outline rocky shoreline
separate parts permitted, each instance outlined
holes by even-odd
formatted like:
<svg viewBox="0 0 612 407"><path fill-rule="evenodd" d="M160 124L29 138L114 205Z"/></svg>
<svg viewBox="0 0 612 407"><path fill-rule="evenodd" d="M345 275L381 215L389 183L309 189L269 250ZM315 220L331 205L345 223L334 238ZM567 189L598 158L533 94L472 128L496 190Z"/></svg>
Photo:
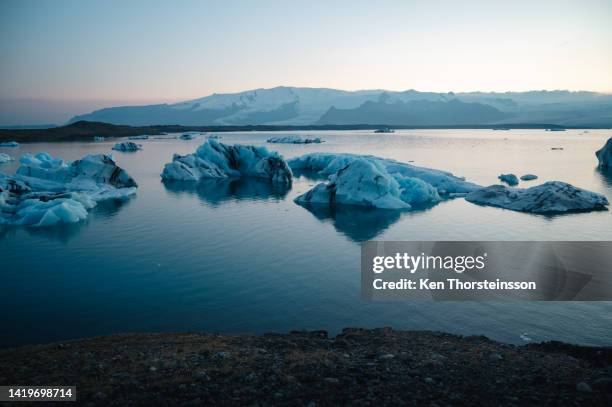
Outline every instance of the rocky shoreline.
<svg viewBox="0 0 612 407"><path fill-rule="evenodd" d="M612 405L612 348L590 348L554 342L517 346L499 343L480 336L464 337L445 333L395 330L388 328L368 329L348 328L332 339L325 331L297 332L256 336L196 333L182 334L126 334L49 344L0 349L0 385L76 385L78 405L300 405L304 406L339 405L497 405L512 406L535 405Z"/></svg>

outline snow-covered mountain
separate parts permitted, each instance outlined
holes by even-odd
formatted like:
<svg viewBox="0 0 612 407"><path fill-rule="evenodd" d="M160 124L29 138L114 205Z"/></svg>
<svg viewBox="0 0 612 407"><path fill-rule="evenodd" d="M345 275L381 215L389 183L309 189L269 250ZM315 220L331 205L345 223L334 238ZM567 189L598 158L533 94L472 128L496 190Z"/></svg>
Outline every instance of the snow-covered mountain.
<svg viewBox="0 0 612 407"><path fill-rule="evenodd" d="M324 88L277 87L269 89L258 89L228 94L215 94L198 99L172 104L137 106L111 107L74 117L71 122L82 120L134 125L169 124L196 125L250 125L263 124L286 125L338 124L438 125L516 123L545 123L567 125L604 125L612 122L612 96L590 92L545 91L495 93L472 92L468 93L436 93L411 90L401 92L380 90L347 91Z"/></svg>

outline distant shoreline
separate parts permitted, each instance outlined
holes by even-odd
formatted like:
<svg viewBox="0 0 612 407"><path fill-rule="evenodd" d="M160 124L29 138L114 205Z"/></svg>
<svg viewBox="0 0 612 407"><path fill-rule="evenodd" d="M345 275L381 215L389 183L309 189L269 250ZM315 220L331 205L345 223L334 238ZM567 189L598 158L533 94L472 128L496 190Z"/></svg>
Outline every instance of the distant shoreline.
<svg viewBox="0 0 612 407"><path fill-rule="evenodd" d="M88 141L97 136L108 138L126 137L144 135L161 135L167 133L177 133L194 131L201 132L239 132L262 131L270 132L281 131L316 131L329 130L333 131L354 130L374 130L387 127L394 129L484 129L499 130L502 135L504 130L519 129L605 129L609 127L582 127L562 126L551 124L508 124L486 125L451 125L429 126L414 126L408 125L396 126L364 124L358 125L306 125L300 126L254 125L232 126L201 126L161 125L139 126L117 125L99 122L80 121L64 126L47 128L13 129L0 129L0 141L35 142L74 141Z"/></svg>
<svg viewBox="0 0 612 407"><path fill-rule="evenodd" d="M282 334L272 333L257 336L195 333L123 334L86 339L0 349L0 370L3 384L44 384L51 383L77 385L78 402L144 405L190 405L215 404L250 405L256 403L267 405L391 405L445 403L459 405L608 405L612 396L609 366L612 362L612 347L589 347L552 342L516 346L496 342L481 336L463 336L427 331L397 331L390 328L371 329L346 328L336 337L329 337L326 331L299 331Z"/></svg>

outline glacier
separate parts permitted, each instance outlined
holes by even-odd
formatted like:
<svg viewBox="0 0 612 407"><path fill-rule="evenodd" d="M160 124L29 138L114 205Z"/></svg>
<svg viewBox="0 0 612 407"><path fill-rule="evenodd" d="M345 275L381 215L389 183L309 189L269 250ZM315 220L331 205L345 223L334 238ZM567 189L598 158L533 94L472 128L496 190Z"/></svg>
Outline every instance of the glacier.
<svg viewBox="0 0 612 407"><path fill-rule="evenodd" d="M515 186L519 184L519 180L515 174L514 174L508 173L510 174L502 174L497 178L511 186Z"/></svg>
<svg viewBox="0 0 612 407"><path fill-rule="evenodd" d="M225 178L254 177L267 179L274 183L282 183L287 184L291 183L293 175L291 170L284 159L278 153L269 151L264 147L260 147L240 145L229 145L223 144L214 139L209 139L198 148L195 153L182 156L174 153L172 162L166 164L161 175L163 180L190 181L197 181L208 178Z"/></svg>
<svg viewBox="0 0 612 407"><path fill-rule="evenodd" d="M304 144L321 143L324 141L317 137L315 138L303 137L295 135L291 135L289 136L278 136L267 139L268 144L269 143L295 144Z"/></svg>
<svg viewBox="0 0 612 407"><path fill-rule="evenodd" d="M540 185L524 189L520 188L512 188L501 185L492 185L469 193L465 198L469 202L482 205L498 207L516 211L544 214L556 214L606 209L609 203L606 197L600 194L585 190L560 181L551 181Z"/></svg>
<svg viewBox="0 0 612 407"><path fill-rule="evenodd" d="M319 153L311 153L289 160L291 170L315 172L319 175L328 175L328 183L320 183L308 192L297 197L295 201L299 204L351 205L387 209L397 209L406 210L436 204L442 200L464 195L481 187L447 172L412 165L378 157L349 154Z"/></svg>
<svg viewBox="0 0 612 407"><path fill-rule="evenodd" d="M13 158L9 155L4 153L0 153L0 164L9 163L7 162L13 161Z"/></svg>
<svg viewBox="0 0 612 407"><path fill-rule="evenodd" d="M135 143L130 141L128 141L124 142L116 143L112 148L112 150L120 151L125 152L134 152L141 149L141 145Z"/></svg>
<svg viewBox="0 0 612 407"><path fill-rule="evenodd" d="M64 223L73 223L86 219L88 215L88 210L96 206L97 202L110 199L124 200L135 194L137 185L127 172L116 165L110 156L101 154L89 155L72 162L67 162L43 152L35 155L25 154L20 158L20 166L14 175L0 174L0 225L19 225L35 227L48 226Z"/></svg>
<svg viewBox="0 0 612 407"><path fill-rule="evenodd" d="M602 148L595 153L599 163L598 166L601 168L612 168L612 137L607 140L607 142Z"/></svg>

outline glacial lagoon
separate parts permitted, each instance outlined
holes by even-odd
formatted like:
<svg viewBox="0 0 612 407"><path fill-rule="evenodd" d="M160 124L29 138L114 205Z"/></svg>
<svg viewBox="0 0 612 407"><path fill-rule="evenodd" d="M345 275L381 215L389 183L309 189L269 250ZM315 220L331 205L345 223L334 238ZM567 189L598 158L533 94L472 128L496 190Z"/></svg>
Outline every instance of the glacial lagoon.
<svg viewBox="0 0 612 407"><path fill-rule="evenodd" d="M474 205L461 198L442 202L434 207L405 212L358 209L306 209L292 201L319 182L300 173L290 188L255 179L207 180L195 184L162 182L160 173L174 153L189 154L206 140L202 135L191 140L151 138L139 141L143 149L135 152L113 152L113 158L140 184L136 196L124 203L104 202L94 208L85 222L45 228L0 228L0 270L3 288L0 304L5 312L0 345L16 345L123 332L164 331L211 331L231 333L324 329L334 333L347 326L373 327L392 326L397 329L439 330L468 335L485 335L493 339L518 344L531 341L556 340L591 345L612 345L612 302L368 302L360 299L360 242L371 239L384 240L612 240L612 211L605 211L553 216L536 215ZM553 133L542 130L399 130L392 134L375 134L370 131L279 132L219 133L221 143L260 145L279 152L287 159L314 152L370 154L448 171L480 185L497 184L500 173L537 174L538 180L520 182L522 188L557 179L612 198L612 174L598 170L595 153L612 134L610 130L571 130ZM19 148L0 148L17 160L1 165L0 171L11 174L17 168L19 155L44 151L70 161L91 153L109 153L118 139L93 142L21 144ZM266 139L287 134L322 138L324 144L267 144Z"/></svg>

